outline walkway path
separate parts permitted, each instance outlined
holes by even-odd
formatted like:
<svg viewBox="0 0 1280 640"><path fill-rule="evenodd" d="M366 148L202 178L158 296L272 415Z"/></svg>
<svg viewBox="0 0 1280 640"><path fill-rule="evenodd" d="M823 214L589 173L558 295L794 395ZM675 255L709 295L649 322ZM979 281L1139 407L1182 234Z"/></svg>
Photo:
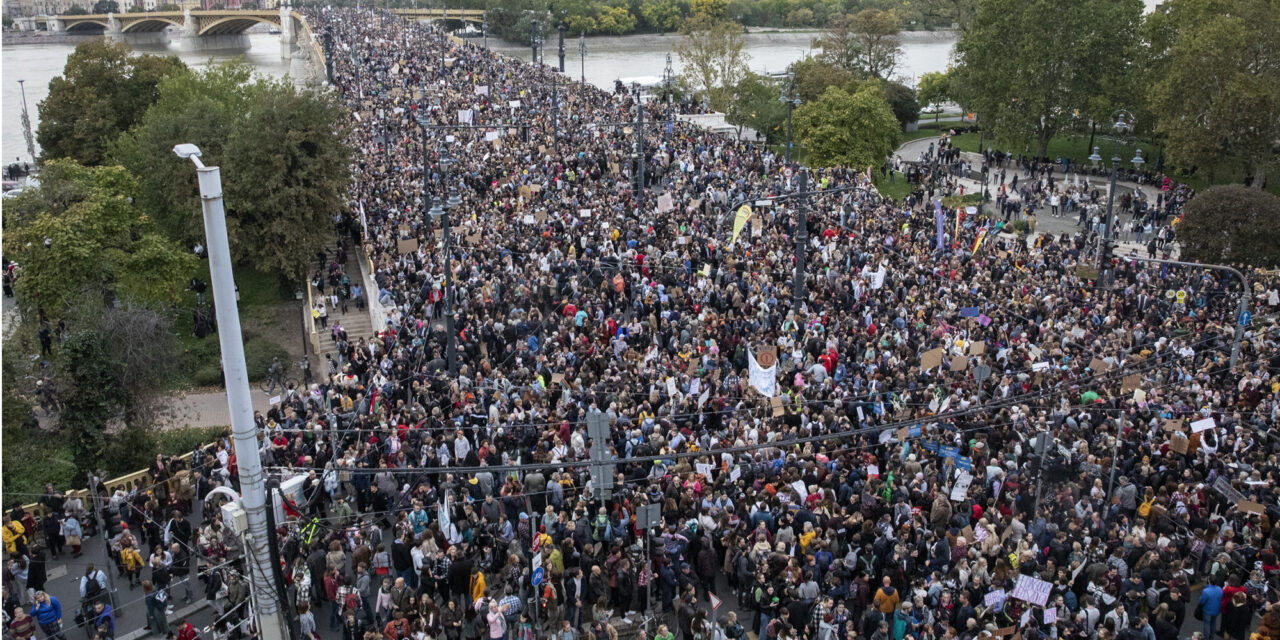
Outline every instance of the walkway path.
<svg viewBox="0 0 1280 640"><path fill-rule="evenodd" d="M1051 216L1048 206L1035 208L1037 222L1036 231L1055 235L1070 234L1081 231L1082 227L1077 226L1078 214L1074 213L1057 218ZM922 154L927 152L930 144L937 144L939 137L927 137L906 142L895 151L895 156L910 161L918 160ZM1119 225L1122 230L1121 237L1116 248L1117 254L1126 255L1136 251L1145 256L1145 244L1134 241L1133 234L1127 231L1127 224ZM1149 196L1156 191L1155 185L1140 185L1132 181L1117 180L1117 194L1134 191L1140 188ZM957 179L966 194L980 192L981 185L979 180L963 178ZM961 151L961 159L971 164L975 169L980 170L982 159L980 153ZM1090 178L1101 193L1105 193L1108 188L1108 181L1095 176ZM1055 170L1054 174L1058 180L1071 180L1072 176ZM1015 201L1021 201L1020 196L1016 192L1010 191L1010 197ZM1017 169L1009 169L1006 176L1010 182ZM1172 256L1176 258L1178 252L1176 245L1172 248Z"/></svg>

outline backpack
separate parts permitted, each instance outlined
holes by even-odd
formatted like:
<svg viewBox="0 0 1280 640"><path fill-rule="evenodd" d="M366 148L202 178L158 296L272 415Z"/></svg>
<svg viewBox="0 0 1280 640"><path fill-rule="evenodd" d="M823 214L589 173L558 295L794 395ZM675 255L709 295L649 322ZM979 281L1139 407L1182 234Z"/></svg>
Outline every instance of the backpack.
<svg viewBox="0 0 1280 640"><path fill-rule="evenodd" d="M84 600L91 600L97 597L102 591L101 585L97 579L98 571L94 574L89 576L84 576L85 584L84 591L85 593Z"/></svg>
<svg viewBox="0 0 1280 640"><path fill-rule="evenodd" d="M359 609L360 604L358 592L353 592L346 595L343 604L344 610L355 610Z"/></svg>

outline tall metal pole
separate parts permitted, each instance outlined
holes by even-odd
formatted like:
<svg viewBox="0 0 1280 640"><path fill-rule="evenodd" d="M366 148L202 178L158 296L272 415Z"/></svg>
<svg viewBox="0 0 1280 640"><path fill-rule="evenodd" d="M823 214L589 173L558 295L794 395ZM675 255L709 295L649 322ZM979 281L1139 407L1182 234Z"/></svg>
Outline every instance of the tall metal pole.
<svg viewBox="0 0 1280 640"><path fill-rule="evenodd" d="M785 155L785 161L789 166L791 162L792 146L792 112L794 107L801 102L795 94L794 81L794 72L793 67L788 67L788 83L780 100L787 105L787 111L786 134L787 137Z"/></svg>
<svg viewBox="0 0 1280 640"><path fill-rule="evenodd" d="M531 19L531 62L536 64L538 61L539 35L539 23L537 19Z"/></svg>
<svg viewBox="0 0 1280 640"><path fill-rule="evenodd" d="M1042 499L1044 484L1044 479L1046 475L1045 466L1047 459L1047 453L1052 442L1047 429L1044 433L1037 434L1037 438L1040 442L1041 447L1039 465L1039 478L1037 484L1037 489L1034 513L1040 513L1039 508Z"/></svg>
<svg viewBox="0 0 1280 640"><path fill-rule="evenodd" d="M1103 238L1099 254L1100 285L1104 287L1110 287L1113 282L1114 271L1112 267L1114 212L1114 203L1120 159L1117 155L1112 158L1113 165L1111 171L1109 192Z"/></svg>
<svg viewBox="0 0 1280 640"><path fill-rule="evenodd" d="M638 84L634 87L637 112L637 124L635 131L634 151L636 159L637 193L637 210L643 212L646 186L645 177L646 153L644 135L644 115L641 88Z"/></svg>
<svg viewBox="0 0 1280 640"><path fill-rule="evenodd" d="M807 170L801 170L798 175L797 190L797 207L795 221L797 227L795 251L795 271L793 289L793 302L794 310L798 313L805 298L805 263L808 238L808 219L807 214L808 182L809 178Z"/></svg>
<svg viewBox="0 0 1280 640"><path fill-rule="evenodd" d="M275 521L274 496L278 494L279 488L279 480L275 478L268 479L270 501L266 509L266 517L269 530L268 547L272 560L272 578L275 587L279 593L284 593L286 588L280 561L280 554L276 532L277 525ZM301 640L299 622L294 612L288 612L286 616L286 622L289 632L289 637L293 640Z"/></svg>
<svg viewBox="0 0 1280 640"><path fill-rule="evenodd" d="M113 561L110 554L110 533L107 529L105 522L102 516L102 508L101 497L98 489L100 480L97 474L89 474L91 495L95 518L99 531L102 536L104 555L107 559L103 571L108 581L109 596L113 611L118 611L117 592L114 580L114 573L111 567Z"/></svg>
<svg viewBox="0 0 1280 640"><path fill-rule="evenodd" d="M483 45L485 50L488 50L487 41L487 16L482 22L482 31Z"/></svg>
<svg viewBox="0 0 1280 640"><path fill-rule="evenodd" d="M587 54L587 47L585 43L585 33L580 31L579 43L579 47L578 47L580 59L580 82L585 83L585 58Z"/></svg>
<svg viewBox="0 0 1280 640"><path fill-rule="evenodd" d="M283 640L285 628L280 613L279 592L269 582L272 561L267 548L269 536L265 510L265 483L259 452L233 277L219 168L204 166L194 145L178 145L175 150L180 156L192 158L197 168L206 237L229 411L241 490L241 504L246 514L250 541L246 546L253 569L248 572L258 594L256 613L262 640Z"/></svg>
<svg viewBox="0 0 1280 640"><path fill-rule="evenodd" d="M559 149L558 120L558 74L552 74L552 80L553 92L552 105L553 125L552 129L553 143L553 150L558 153ZM561 46L561 62L563 62L563 46ZM561 31L562 36L564 31Z"/></svg>
<svg viewBox="0 0 1280 640"><path fill-rule="evenodd" d="M36 162L36 155L32 130L31 123L28 112L27 102L25 94L25 80L19 79L20 88L23 103L22 110L22 117L23 133L28 152L31 156L33 164Z"/></svg>
<svg viewBox="0 0 1280 640"><path fill-rule="evenodd" d="M672 109L674 74L671 55L669 52L666 56L664 72L664 90L666 101L666 116L667 124L663 126L663 131L666 132L666 127L671 126L673 120Z"/></svg>
<svg viewBox="0 0 1280 640"><path fill-rule="evenodd" d="M456 341L457 334L455 324L455 296L452 278L452 248L453 238L452 234L450 206L446 206L443 218L443 225L445 248L445 320L447 335L446 352L447 364L450 377L455 377L458 371ZM451 189L449 184L451 160L444 167L445 197ZM451 198L445 201L449 205Z"/></svg>
<svg viewBox="0 0 1280 640"><path fill-rule="evenodd" d="M558 31L558 44L559 72L564 74L565 68L565 55L566 51L565 44L565 36L566 26L562 23L557 27Z"/></svg>

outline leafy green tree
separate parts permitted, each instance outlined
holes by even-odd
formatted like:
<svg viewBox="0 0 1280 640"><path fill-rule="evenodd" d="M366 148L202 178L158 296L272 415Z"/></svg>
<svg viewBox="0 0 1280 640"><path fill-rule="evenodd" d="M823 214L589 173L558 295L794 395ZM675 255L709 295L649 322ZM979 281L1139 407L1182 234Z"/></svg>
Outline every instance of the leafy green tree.
<svg viewBox="0 0 1280 640"><path fill-rule="evenodd" d="M786 111L786 107L779 99L779 87L767 77L749 72L733 89L733 94L726 113L726 120L731 123L740 127L747 126L765 136L771 142L776 141L783 132Z"/></svg>
<svg viewBox="0 0 1280 640"><path fill-rule="evenodd" d="M650 29L660 32L673 32L679 29L683 16L683 10L680 4L672 0L643 0L640 5L640 13L645 23Z"/></svg>
<svg viewBox="0 0 1280 640"><path fill-rule="evenodd" d="M733 22L713 19L701 14L689 20L683 32L684 38L676 45L675 49L684 66L683 74L686 80L695 90L708 98L714 109L724 109L728 101L725 88L735 86L748 71L747 64L749 57L744 51L745 40L741 25Z"/></svg>
<svg viewBox="0 0 1280 640"><path fill-rule="evenodd" d="M174 235L189 245L204 237L195 177L190 165L174 158L170 149L177 143L195 143L201 148L205 164L221 166L233 259L298 282L305 276L310 257L323 246L332 233L331 219L344 205L351 151L345 144L344 108L333 96L302 91L285 82L259 78L249 82L250 72L244 65L223 64L199 73L170 79L161 84L161 96L136 128L119 138L111 150L114 158L143 178L145 206Z"/></svg>
<svg viewBox="0 0 1280 640"><path fill-rule="evenodd" d="M157 97L157 84L170 75L188 73L185 66L177 57L131 56L127 46L98 40L79 43L69 58L62 75L50 81L49 94L39 105L40 123L37 134L44 158L71 158L82 164L91 165L102 163L107 142L136 124Z"/></svg>
<svg viewBox="0 0 1280 640"><path fill-rule="evenodd" d="M32 318L38 309L51 318L64 318L71 307L86 297L103 301L126 300L149 304L172 303L196 269L198 259L165 237L135 201L140 191L137 179L120 166L84 167L66 159L47 162L38 189L26 191L5 207L9 230L5 235L5 252L23 266L24 277L15 282L21 304L27 305Z"/></svg>
<svg viewBox="0 0 1280 640"><path fill-rule="evenodd" d="M84 7L78 4L74 4L66 10L62 15L85 15L89 13Z"/></svg>
<svg viewBox="0 0 1280 640"><path fill-rule="evenodd" d="M706 18L716 21L723 20L728 16L729 0L692 0L692 11L694 16Z"/></svg>
<svg viewBox="0 0 1280 640"><path fill-rule="evenodd" d="M1176 228L1182 259L1198 262L1254 266L1270 269L1280 267L1280 196L1241 185L1212 186L1185 204L1183 218Z"/></svg>
<svg viewBox="0 0 1280 640"><path fill-rule="evenodd" d="M1211 178L1243 172L1255 188L1263 188L1268 172L1277 162L1277 144L1280 134L1280 62L1274 55L1280 48L1280 20L1275 3L1268 0L1174 0L1163 15L1153 15L1145 29L1150 44L1150 63L1146 76L1152 81L1147 90L1158 133L1166 137L1168 154L1178 166L1200 166Z"/></svg>
<svg viewBox="0 0 1280 640"><path fill-rule="evenodd" d="M864 9L851 17L850 29L857 45L853 68L848 70L860 72L870 78L887 79L892 76L902 52L900 41L898 35L901 28L897 17L890 11L882 11L875 9Z"/></svg>
<svg viewBox="0 0 1280 640"><path fill-rule="evenodd" d="M809 162L817 166L840 165L860 170L870 166L879 166L893 151L901 138L901 129L880 87L873 83L866 83L855 93L851 94L837 87L830 87L815 101L802 105L794 114L794 124L796 135L808 153Z"/></svg>
<svg viewBox="0 0 1280 640"><path fill-rule="evenodd" d="M833 63L817 57L813 57L795 62L793 67L796 85L796 93L802 101L807 102L815 100L825 92L827 88L832 86L844 88L850 86L858 81L852 73Z"/></svg>
<svg viewBox="0 0 1280 640"><path fill-rule="evenodd" d="M947 72L929 72L921 75L917 87L917 96L920 101L926 104L939 104L952 99L951 91L950 70ZM935 112L935 123L939 121L940 109Z"/></svg>
<svg viewBox="0 0 1280 640"><path fill-rule="evenodd" d="M92 11L96 14L120 13L118 1L114 0L97 0L93 6Z"/></svg>
<svg viewBox="0 0 1280 640"><path fill-rule="evenodd" d="M77 481L83 480L88 470L97 469L102 460L102 453L107 443L106 430L108 423L122 411L122 400L126 394L119 384L120 367L108 355L103 337L92 330L76 330L63 343L60 361L63 365L58 376L65 389L61 417L63 436L68 438L78 470Z"/></svg>
<svg viewBox="0 0 1280 640"><path fill-rule="evenodd" d="M833 18L822 34L815 40L814 45L820 47L822 51L818 57L822 62L845 71L849 71L856 68L858 57L862 49L853 28L854 20L852 14L843 14Z"/></svg>
<svg viewBox="0 0 1280 640"><path fill-rule="evenodd" d="M1142 0L1077 0L1065 3L1052 0L980 0L974 22L962 33L956 48L957 65L952 87L955 98L979 116L996 138L1009 143L1033 143L1036 156L1045 156L1050 138L1072 121L1072 112L1103 92L1110 76L1128 71L1136 57L1137 29L1143 10Z"/></svg>
<svg viewBox="0 0 1280 640"><path fill-rule="evenodd" d="M596 19L598 32L619 35L627 34L635 31L637 20L626 7L603 7Z"/></svg>
<svg viewBox="0 0 1280 640"><path fill-rule="evenodd" d="M903 130L909 124L918 120L920 109L920 105L915 91L901 83L888 81L873 81L872 82L879 84L886 97L895 116Z"/></svg>

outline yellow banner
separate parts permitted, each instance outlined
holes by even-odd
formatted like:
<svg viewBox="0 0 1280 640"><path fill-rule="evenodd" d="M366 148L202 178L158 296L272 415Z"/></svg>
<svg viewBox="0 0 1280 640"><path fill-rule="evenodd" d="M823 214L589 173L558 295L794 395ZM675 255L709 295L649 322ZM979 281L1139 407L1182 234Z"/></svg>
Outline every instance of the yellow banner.
<svg viewBox="0 0 1280 640"><path fill-rule="evenodd" d="M734 222L732 238L732 242L736 242L737 238L752 214L752 212L748 205L744 205L738 209Z"/></svg>

